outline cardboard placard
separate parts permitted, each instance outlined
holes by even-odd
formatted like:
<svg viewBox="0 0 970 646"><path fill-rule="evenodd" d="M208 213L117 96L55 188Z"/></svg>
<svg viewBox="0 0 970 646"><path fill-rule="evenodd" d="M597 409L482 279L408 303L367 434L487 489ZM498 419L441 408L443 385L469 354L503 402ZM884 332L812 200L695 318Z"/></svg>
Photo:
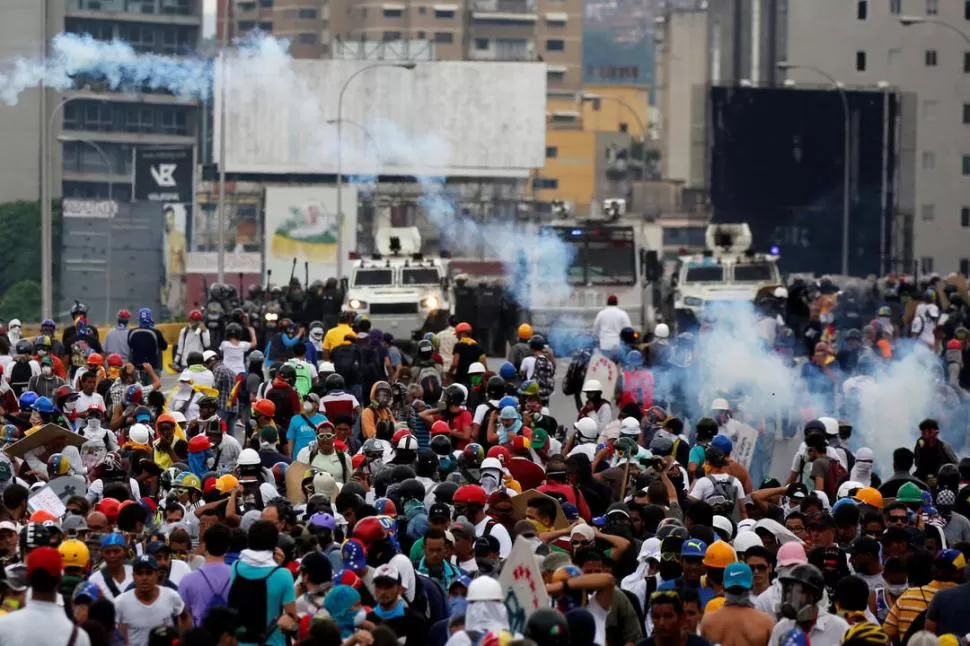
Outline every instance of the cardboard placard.
<svg viewBox="0 0 970 646"><path fill-rule="evenodd" d="M299 462L292 462L288 468L286 474L286 486L288 499L295 505L306 503L306 497L302 489L302 484L306 471L310 469L309 465Z"/></svg>
<svg viewBox="0 0 970 646"><path fill-rule="evenodd" d="M63 438L67 444L79 448L86 442L85 438L56 424L50 423L30 435L4 448L4 452L11 457L23 458L29 452L39 447L48 445L57 439Z"/></svg>
<svg viewBox="0 0 970 646"><path fill-rule="evenodd" d="M48 485L40 489L28 497L28 508L32 513L37 511L44 510L49 512L57 518L63 517L66 511L66 507L64 503L55 491Z"/></svg>
<svg viewBox="0 0 970 646"><path fill-rule="evenodd" d="M569 527L570 523L565 516L557 500L551 496L538 491L534 489L530 489L518 495L512 497L513 511L512 515L516 521L526 519L526 510L531 499L538 497L544 497L556 504L556 517L553 526L556 529L564 529Z"/></svg>
<svg viewBox="0 0 970 646"><path fill-rule="evenodd" d="M533 548L527 539L520 537L515 541L508 559L502 569L499 582L506 595L504 602L508 612L509 628L512 633L517 634L524 632L526 622L531 614L540 608L549 608L549 600Z"/></svg>
<svg viewBox="0 0 970 646"><path fill-rule="evenodd" d="M585 381L594 380L598 380L601 384L603 388L602 395L603 400L610 402L614 400L615 392L619 374L617 366L614 362L598 351L595 351L590 359L585 377Z"/></svg>

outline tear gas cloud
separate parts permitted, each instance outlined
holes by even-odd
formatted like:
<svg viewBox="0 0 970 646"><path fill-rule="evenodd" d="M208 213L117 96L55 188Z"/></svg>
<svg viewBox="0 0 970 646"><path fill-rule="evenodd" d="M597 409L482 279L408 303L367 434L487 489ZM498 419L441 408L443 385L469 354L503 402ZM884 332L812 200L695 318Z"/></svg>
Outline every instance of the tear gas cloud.
<svg viewBox="0 0 970 646"><path fill-rule="evenodd" d="M757 429L763 424L765 436L801 434L805 420L829 416L847 421L853 425L852 448L867 446L875 452L877 469L885 476L891 473L892 451L899 446L912 447L918 435L918 423L929 416L941 421L941 436L958 449L964 443L963 428L959 422L964 416L952 392L943 382L938 357L921 344L907 339L897 341L894 360L888 364L877 358L869 363L871 369L847 381L834 400L812 395L800 367L792 367L788 357L770 350L758 334L756 324L760 317L750 303L740 303L720 310L716 321L696 338L689 368L656 372L655 399L681 399L693 421L709 412L711 401L717 397L726 397L737 410L736 416ZM770 448L765 458L770 460Z"/></svg>

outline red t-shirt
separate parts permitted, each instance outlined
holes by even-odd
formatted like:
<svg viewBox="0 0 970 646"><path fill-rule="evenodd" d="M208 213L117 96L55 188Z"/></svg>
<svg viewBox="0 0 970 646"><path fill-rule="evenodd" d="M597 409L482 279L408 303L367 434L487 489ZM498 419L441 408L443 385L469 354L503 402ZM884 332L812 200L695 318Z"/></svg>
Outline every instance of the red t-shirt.
<svg viewBox="0 0 970 646"><path fill-rule="evenodd" d="M467 427L471 427L473 420L471 413L464 409L458 414L448 421L449 428L453 430L460 430ZM467 440L456 440L452 437L454 449L461 450L471 442ZM436 420L445 418L439 415L436 415Z"/></svg>

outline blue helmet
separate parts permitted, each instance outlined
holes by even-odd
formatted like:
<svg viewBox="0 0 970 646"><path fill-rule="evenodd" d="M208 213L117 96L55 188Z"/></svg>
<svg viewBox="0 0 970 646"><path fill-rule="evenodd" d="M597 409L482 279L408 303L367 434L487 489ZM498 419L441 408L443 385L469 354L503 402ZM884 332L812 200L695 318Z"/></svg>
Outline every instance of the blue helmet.
<svg viewBox="0 0 970 646"><path fill-rule="evenodd" d="M730 456L733 449L733 442L727 435L717 435L712 439L711 444L712 446L717 448L723 452L725 456Z"/></svg>
<svg viewBox="0 0 970 646"><path fill-rule="evenodd" d="M141 308L138 312L138 320L140 325L144 327L152 327L154 323L152 315L152 312L150 308Z"/></svg>
<svg viewBox="0 0 970 646"><path fill-rule="evenodd" d="M643 357L642 353L638 350L632 350L625 356L623 364L627 367L633 368L643 366Z"/></svg>
<svg viewBox="0 0 970 646"><path fill-rule="evenodd" d="M94 601L103 598L103 595L99 587L95 584L89 581L82 581L75 589L73 595L73 599L75 603L86 599L89 601Z"/></svg>
<svg viewBox="0 0 970 646"><path fill-rule="evenodd" d="M100 547L103 550L109 547L116 546L124 548L127 548L127 542L124 534L114 531L104 536L101 541Z"/></svg>
<svg viewBox="0 0 970 646"><path fill-rule="evenodd" d="M499 376L506 380L514 378L516 375L516 370L512 363L505 361L501 366L499 370Z"/></svg>
<svg viewBox="0 0 970 646"><path fill-rule="evenodd" d="M515 397L509 396L504 396L499 402L498 408L501 410L506 407L518 408L518 401Z"/></svg>
<svg viewBox="0 0 970 646"><path fill-rule="evenodd" d="M55 408L53 403L48 397L37 397L33 403L33 410L43 414L51 414L55 412Z"/></svg>
<svg viewBox="0 0 970 646"><path fill-rule="evenodd" d="M42 331L46 329L52 329L50 330L56 329L56 323L51 319L46 319L41 323L40 327Z"/></svg>
<svg viewBox="0 0 970 646"><path fill-rule="evenodd" d="M18 401L20 409L24 411L31 411L34 404L38 400L38 395L32 391L24 391L21 395Z"/></svg>

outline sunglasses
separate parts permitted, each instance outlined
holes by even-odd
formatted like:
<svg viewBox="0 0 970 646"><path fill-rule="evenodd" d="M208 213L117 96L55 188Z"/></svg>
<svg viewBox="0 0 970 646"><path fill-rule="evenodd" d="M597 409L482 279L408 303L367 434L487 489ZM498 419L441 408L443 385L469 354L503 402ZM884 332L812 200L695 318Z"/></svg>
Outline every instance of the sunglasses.
<svg viewBox="0 0 970 646"><path fill-rule="evenodd" d="M890 515L886 521L890 523L907 524L909 521L908 516Z"/></svg>
<svg viewBox="0 0 970 646"><path fill-rule="evenodd" d="M333 440L335 438L335 434L330 432L321 433L317 434L317 439L325 441Z"/></svg>

